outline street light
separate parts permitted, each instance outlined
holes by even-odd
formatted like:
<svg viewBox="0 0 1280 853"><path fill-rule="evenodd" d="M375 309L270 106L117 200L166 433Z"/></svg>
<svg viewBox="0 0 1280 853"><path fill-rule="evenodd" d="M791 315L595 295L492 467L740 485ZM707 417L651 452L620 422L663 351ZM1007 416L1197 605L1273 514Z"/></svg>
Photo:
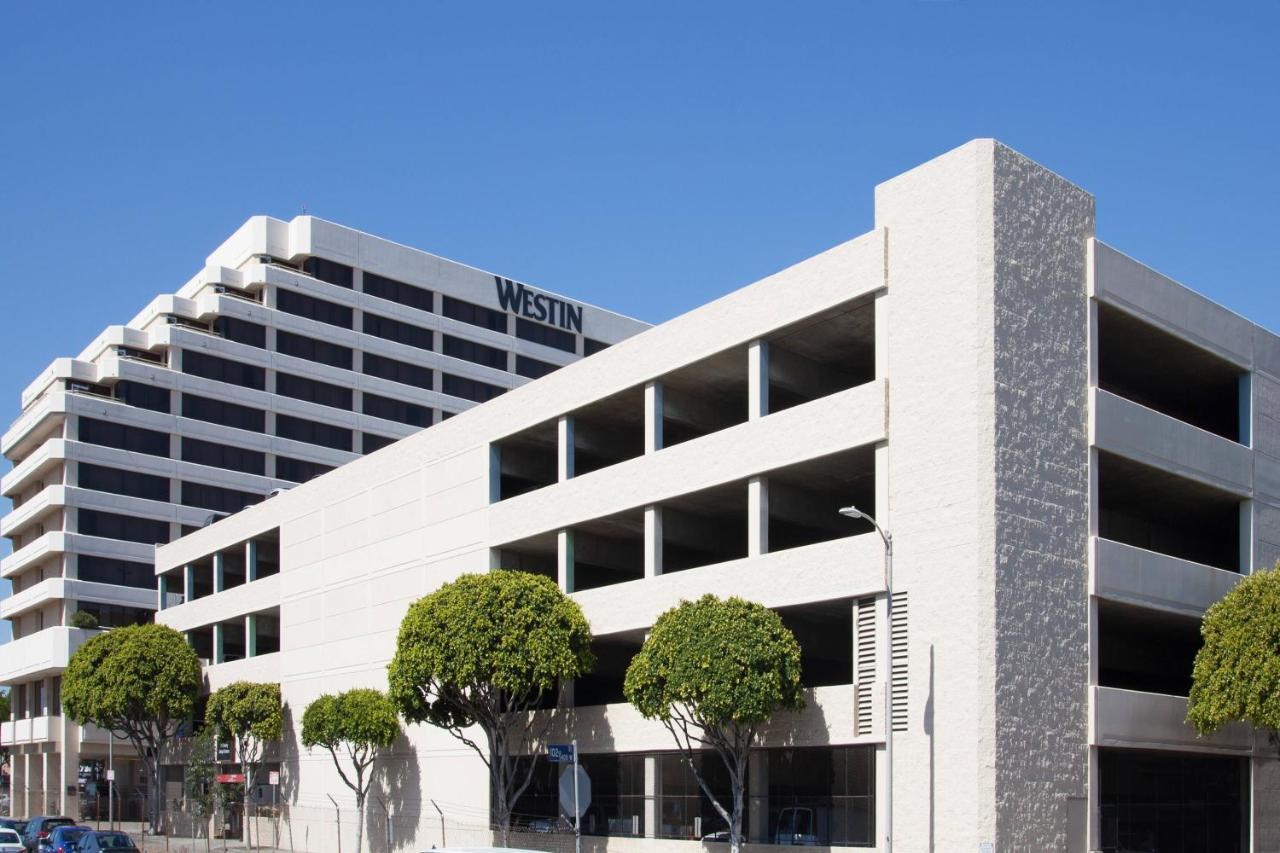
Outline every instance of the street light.
<svg viewBox="0 0 1280 853"><path fill-rule="evenodd" d="M892 678L892 622L893 612L892 535L880 526L874 517L853 506L838 509L839 514L857 520L864 520L870 523L883 540L885 556L884 564L886 597L885 657L884 709L886 781L885 786L885 853L892 852L893 761Z"/></svg>

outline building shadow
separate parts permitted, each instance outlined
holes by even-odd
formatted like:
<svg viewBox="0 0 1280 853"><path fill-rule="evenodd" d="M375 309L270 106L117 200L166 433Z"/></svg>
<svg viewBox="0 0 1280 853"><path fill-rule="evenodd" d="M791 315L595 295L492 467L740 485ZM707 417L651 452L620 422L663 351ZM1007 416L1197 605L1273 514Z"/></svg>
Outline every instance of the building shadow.
<svg viewBox="0 0 1280 853"><path fill-rule="evenodd" d="M383 853L413 847L418 835L418 828L424 815L421 782L421 769L417 750L402 731L392 748L380 752L372 768L374 774L367 799L365 813L365 836L370 853Z"/></svg>

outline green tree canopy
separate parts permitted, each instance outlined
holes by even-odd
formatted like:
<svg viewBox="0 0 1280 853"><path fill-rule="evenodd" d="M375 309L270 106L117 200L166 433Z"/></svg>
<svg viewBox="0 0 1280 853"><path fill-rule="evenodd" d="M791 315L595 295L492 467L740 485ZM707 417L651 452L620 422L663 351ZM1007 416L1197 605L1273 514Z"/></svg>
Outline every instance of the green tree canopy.
<svg viewBox="0 0 1280 853"><path fill-rule="evenodd" d="M132 743L151 780L158 779L165 751L179 727L192 713L201 684L200 661L181 633L162 625L148 624L120 627L91 637L72 655L63 677L61 696L65 715L81 725L92 723ZM153 827L159 827L159 799L154 784L149 787L149 812Z"/></svg>
<svg viewBox="0 0 1280 853"><path fill-rule="evenodd" d="M282 734L283 718L280 684L237 681L220 688L210 696L206 712L207 724L214 726L221 736L232 741L245 778L244 794L245 798L244 821L246 843L252 849L252 841L249 837L249 798L262 763L266 743L279 740Z"/></svg>
<svg viewBox="0 0 1280 853"><path fill-rule="evenodd" d="M97 617L87 611L81 609L74 612L68 621L70 627L89 630L99 628L99 622Z"/></svg>
<svg viewBox="0 0 1280 853"><path fill-rule="evenodd" d="M584 675L594 665L589 626L578 605L546 577L521 572L496 570L489 573L464 575L411 605L401 625L395 654L389 668L390 698L408 722L425 722L446 730L475 750L489 768L495 803L495 821L505 845L509 831L511 808L532 779L533 763L517 775L516 756L529 750L550 721L531 712L548 692L556 690L561 682ZM466 728L477 725L485 738L484 748L469 737Z"/></svg>
<svg viewBox="0 0 1280 853"><path fill-rule="evenodd" d="M1243 721L1269 732L1274 744L1280 731L1280 570L1277 569L1258 571L1246 577L1206 612L1201 629L1203 644L1195 658L1187 720L1204 736L1231 722Z"/></svg>
<svg viewBox="0 0 1280 853"><path fill-rule="evenodd" d="M327 749L342 780L356 795L358 817L355 853L361 853L366 797L374 775L370 770L376 760L378 750L390 747L399 734L400 728L394 705L385 694L373 689L357 688L335 695L325 693L308 705L303 713L301 739L303 745L309 749L318 746ZM340 752L344 753L352 768L350 777L339 757Z"/></svg>
<svg viewBox="0 0 1280 853"><path fill-rule="evenodd" d="M685 601L662 614L626 672L623 694L645 718L662 720L706 795L729 828L731 850L741 850L744 785L748 760L758 729L778 711L803 709L800 646L777 614L763 606L734 597L724 600L708 594L693 602ZM730 776L732 802L727 808L708 787L693 755L706 748L720 756Z"/></svg>

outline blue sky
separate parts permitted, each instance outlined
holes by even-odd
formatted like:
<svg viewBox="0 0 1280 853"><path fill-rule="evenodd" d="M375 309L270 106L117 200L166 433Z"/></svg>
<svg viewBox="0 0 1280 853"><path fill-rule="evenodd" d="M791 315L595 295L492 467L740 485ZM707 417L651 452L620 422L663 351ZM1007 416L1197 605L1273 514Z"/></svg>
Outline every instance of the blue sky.
<svg viewBox="0 0 1280 853"><path fill-rule="evenodd" d="M75 353L107 324L123 322L158 292L174 290L246 216L308 212L641 317L660 321L868 229L874 184L973 137L995 136L1096 194L1101 238L1273 329L1278 329L1280 66L1280 7L1273 3L1015 3L956 0L820 3L273 3L4 4L0 80L4 122L0 140L1 398L16 417L19 392L53 357Z"/></svg>

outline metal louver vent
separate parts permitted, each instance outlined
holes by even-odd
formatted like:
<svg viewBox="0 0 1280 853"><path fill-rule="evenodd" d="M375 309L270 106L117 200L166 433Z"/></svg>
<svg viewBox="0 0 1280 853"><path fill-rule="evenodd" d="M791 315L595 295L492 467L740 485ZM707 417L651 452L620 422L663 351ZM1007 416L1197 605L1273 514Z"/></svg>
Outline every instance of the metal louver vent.
<svg viewBox="0 0 1280 853"><path fill-rule="evenodd" d="M856 618L855 691L856 734L861 735L870 735L873 731L874 684L876 677L876 637L875 598L864 598L857 602Z"/></svg>
<svg viewBox="0 0 1280 853"><path fill-rule="evenodd" d="M908 597L906 592L898 592L893 595L893 608L891 625L892 685L892 731L906 731L908 727L908 623L909 616Z"/></svg>

